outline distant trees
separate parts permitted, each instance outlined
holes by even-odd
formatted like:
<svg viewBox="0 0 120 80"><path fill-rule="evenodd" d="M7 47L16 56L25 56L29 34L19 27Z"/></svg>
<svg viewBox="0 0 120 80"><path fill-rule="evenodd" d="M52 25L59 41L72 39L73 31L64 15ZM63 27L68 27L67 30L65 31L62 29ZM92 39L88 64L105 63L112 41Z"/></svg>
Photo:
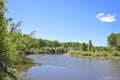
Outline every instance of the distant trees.
<svg viewBox="0 0 120 80"><path fill-rule="evenodd" d="M108 46L112 48L116 48L115 49L120 51L120 33L112 33L108 36L107 40Z"/></svg>
<svg viewBox="0 0 120 80"><path fill-rule="evenodd" d="M62 50L60 48L64 49L66 50L64 51L69 50L71 49L76 50L91 51L93 46L92 43L91 39L88 44L86 43L72 42L61 42L54 40L55 41L42 39L36 38L35 38L30 34L23 34L19 31L14 30L16 31L11 33L11 34L13 38L12 40L14 44L15 42L17 50L18 51L30 51L34 49L34 50L37 49L43 49L43 48L48 50L49 49L47 48L51 48L49 50L53 49L55 49L59 51L58 49ZM53 51L56 52L58 51Z"/></svg>
<svg viewBox="0 0 120 80"><path fill-rule="evenodd" d="M82 43L78 42L63 42L62 44L61 42L61 47L66 48L77 50L83 49L82 48Z"/></svg>
<svg viewBox="0 0 120 80"><path fill-rule="evenodd" d="M92 43L91 39L90 41L89 39L88 47L88 51L91 51L93 46Z"/></svg>
<svg viewBox="0 0 120 80"><path fill-rule="evenodd" d="M93 49L92 41L90 39L88 44L87 44L83 42L82 45L82 50L85 51L92 51Z"/></svg>
<svg viewBox="0 0 120 80"><path fill-rule="evenodd" d="M87 46L87 44L83 42L82 45L82 49L83 51L87 51L88 44Z"/></svg>

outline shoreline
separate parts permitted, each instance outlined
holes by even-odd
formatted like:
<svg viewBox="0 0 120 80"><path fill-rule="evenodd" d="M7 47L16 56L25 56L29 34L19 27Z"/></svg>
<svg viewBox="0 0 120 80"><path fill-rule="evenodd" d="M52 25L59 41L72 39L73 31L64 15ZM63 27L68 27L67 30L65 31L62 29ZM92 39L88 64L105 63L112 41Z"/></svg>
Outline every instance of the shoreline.
<svg viewBox="0 0 120 80"><path fill-rule="evenodd" d="M102 60L115 60L120 61L120 56L115 56L117 57L111 56L91 56L93 55L89 56L84 56L77 54L71 54L67 53L67 55L76 57L81 58L91 59Z"/></svg>
<svg viewBox="0 0 120 80"><path fill-rule="evenodd" d="M98 52L97 53L89 52L85 51L87 52L78 51L80 52L76 51L68 51L67 53L63 53L62 55L66 55L73 56L81 58L93 59L100 60L120 60L120 56L116 56L108 55L108 52L104 53L104 54L101 52L102 53ZM22 52L21 52L17 55L19 56L23 56L27 57L28 55L32 55L36 53L32 53L28 51L24 51ZM46 53L48 54L42 54L43 55L60 55L58 54L52 54ZM107 54L106 55L106 53L107 53ZM110 54L110 53L109 52L109 54ZM41 54L40 54L40 55L41 55Z"/></svg>

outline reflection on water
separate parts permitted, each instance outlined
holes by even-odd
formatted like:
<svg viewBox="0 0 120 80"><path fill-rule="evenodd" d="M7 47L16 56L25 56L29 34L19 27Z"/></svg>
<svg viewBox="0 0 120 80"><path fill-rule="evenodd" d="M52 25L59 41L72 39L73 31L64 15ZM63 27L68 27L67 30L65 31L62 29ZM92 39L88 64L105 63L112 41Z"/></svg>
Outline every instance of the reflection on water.
<svg viewBox="0 0 120 80"><path fill-rule="evenodd" d="M120 80L120 61L104 60L95 60L80 58L73 57L61 55L29 55L31 56L27 56L32 59L33 59L35 63L38 63L42 65L38 65L30 67L27 71L24 77L27 80L27 78L31 78L31 80ZM22 75L23 74L25 73L21 71Z"/></svg>
<svg viewBox="0 0 120 80"><path fill-rule="evenodd" d="M21 63L21 64L17 64L17 65L15 65L15 68L17 72L19 73L20 76L20 78L22 78L22 80L31 80L30 77L29 78L26 78L27 72L31 67L39 65L40 66L40 64L34 64L35 63L27 62L27 63ZM21 79L20 80L21 80ZM33 79L32 80L33 80Z"/></svg>

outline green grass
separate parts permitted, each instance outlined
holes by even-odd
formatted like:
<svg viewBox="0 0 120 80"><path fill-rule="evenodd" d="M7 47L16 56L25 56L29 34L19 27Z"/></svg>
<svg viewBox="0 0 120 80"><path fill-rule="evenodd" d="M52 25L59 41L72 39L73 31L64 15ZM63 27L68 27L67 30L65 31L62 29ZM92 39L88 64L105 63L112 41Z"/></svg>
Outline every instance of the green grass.
<svg viewBox="0 0 120 80"><path fill-rule="evenodd" d="M106 51L101 51L97 52L99 51L94 52L86 51L75 50L71 50L67 52L69 53L67 54L74 56L87 58L98 59L105 59L116 60L120 60L120 51L114 51L110 52Z"/></svg>

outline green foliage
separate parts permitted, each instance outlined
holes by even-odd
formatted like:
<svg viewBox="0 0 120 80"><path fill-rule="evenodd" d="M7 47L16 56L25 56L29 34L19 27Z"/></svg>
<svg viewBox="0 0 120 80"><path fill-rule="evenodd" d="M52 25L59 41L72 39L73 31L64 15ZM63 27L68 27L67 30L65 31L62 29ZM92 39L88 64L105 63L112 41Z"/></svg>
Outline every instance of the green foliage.
<svg viewBox="0 0 120 80"><path fill-rule="evenodd" d="M16 55L16 51L15 46L12 41L12 38L8 31L7 26L7 22L5 16L4 18L4 14L3 9L5 8L4 5L4 0L1 0L0 3L0 58L1 56L0 60L0 64L2 64L6 67L13 65L12 64L15 60L14 56Z"/></svg>
<svg viewBox="0 0 120 80"><path fill-rule="evenodd" d="M93 41L89 40L88 49L88 51L92 51L92 46L93 48L92 42Z"/></svg>
<svg viewBox="0 0 120 80"><path fill-rule="evenodd" d="M5 4L5 0L0 0L0 72L4 74L2 75L9 76L5 79L9 79L7 78L11 77L15 79L17 78L9 72L8 69L8 68L12 66L12 65L15 61L16 51L16 47L15 49L16 45L13 43L12 39L13 41L13 38L9 32L8 27L7 29L8 23L8 22L6 18L4 16L6 9L4 6Z"/></svg>
<svg viewBox="0 0 120 80"><path fill-rule="evenodd" d="M81 46L82 44L78 42L63 42L62 44L61 42L61 47L66 48L77 50L81 49Z"/></svg>
<svg viewBox="0 0 120 80"><path fill-rule="evenodd" d="M109 48L110 47L114 47L116 51L117 50L120 51L120 33L112 33L108 36L107 40Z"/></svg>
<svg viewBox="0 0 120 80"><path fill-rule="evenodd" d="M112 56L120 56L120 51L113 51L112 54Z"/></svg>
<svg viewBox="0 0 120 80"><path fill-rule="evenodd" d="M87 43L86 45L83 41L82 48L83 51L87 51L87 46L88 48Z"/></svg>

